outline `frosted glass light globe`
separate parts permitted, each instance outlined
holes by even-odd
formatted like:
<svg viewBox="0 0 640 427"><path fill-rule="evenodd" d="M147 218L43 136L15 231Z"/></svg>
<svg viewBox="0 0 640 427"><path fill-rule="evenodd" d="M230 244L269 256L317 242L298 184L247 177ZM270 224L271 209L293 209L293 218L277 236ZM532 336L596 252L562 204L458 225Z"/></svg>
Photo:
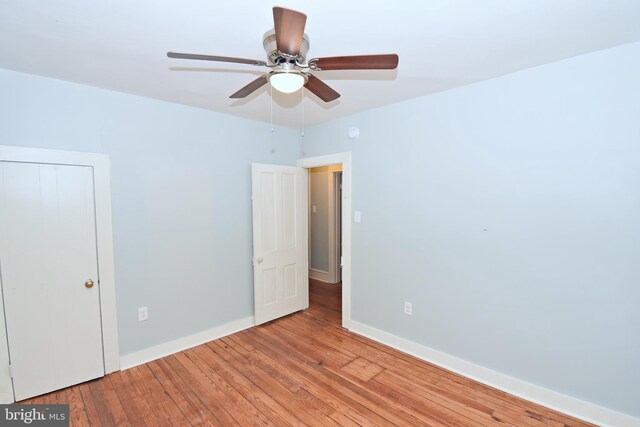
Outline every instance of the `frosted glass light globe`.
<svg viewBox="0 0 640 427"><path fill-rule="evenodd" d="M305 83L305 78L301 74L295 73L275 73L270 76L269 80L272 87L281 92L286 93L291 93L296 91L300 89Z"/></svg>

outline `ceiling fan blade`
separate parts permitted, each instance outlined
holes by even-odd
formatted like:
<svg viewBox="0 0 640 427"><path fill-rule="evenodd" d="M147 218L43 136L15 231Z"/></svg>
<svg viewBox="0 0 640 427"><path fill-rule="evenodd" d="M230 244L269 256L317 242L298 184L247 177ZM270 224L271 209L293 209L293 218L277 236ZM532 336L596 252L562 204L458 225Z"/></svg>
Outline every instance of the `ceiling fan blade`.
<svg viewBox="0 0 640 427"><path fill-rule="evenodd" d="M185 53L167 52L167 56L171 58L200 60L221 62L225 62L246 64L260 66L265 66L267 65L265 61L256 60L250 59L240 58L221 56L217 56Z"/></svg>
<svg viewBox="0 0 640 427"><path fill-rule="evenodd" d="M386 54L382 55L371 55L351 56L333 57L317 58L309 61L309 65L318 70L344 70L367 69L393 69L397 68L399 57L395 54Z"/></svg>
<svg viewBox="0 0 640 427"><path fill-rule="evenodd" d="M305 14L292 10L280 7L273 7L273 14L277 48L280 52L294 56L299 55L301 47L307 18Z"/></svg>
<svg viewBox="0 0 640 427"><path fill-rule="evenodd" d="M267 75L263 75L242 88L230 96L230 98L244 98L246 97L264 85L268 82Z"/></svg>
<svg viewBox="0 0 640 427"><path fill-rule="evenodd" d="M341 95L319 79L309 73L307 82L305 85L306 88L317 96L322 100L326 102L330 102L334 100L339 98Z"/></svg>

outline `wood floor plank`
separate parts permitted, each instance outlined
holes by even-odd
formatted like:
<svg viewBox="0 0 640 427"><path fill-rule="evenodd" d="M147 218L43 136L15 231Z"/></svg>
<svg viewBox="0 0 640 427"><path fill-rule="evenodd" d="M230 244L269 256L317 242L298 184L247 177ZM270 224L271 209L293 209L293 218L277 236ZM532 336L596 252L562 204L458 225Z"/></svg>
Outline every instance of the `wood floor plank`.
<svg viewBox="0 0 640 427"><path fill-rule="evenodd" d="M533 403L525 401L502 391L466 378L454 373L416 359L411 356L402 354L409 358L402 370L412 376L414 381L422 380L436 383L438 387L447 389L449 385L456 391L452 392L459 397L465 395L476 400L492 400L494 406L509 410L516 410L526 417L521 420L522 425L526 425L537 420L547 425L562 426L585 425L583 422ZM380 361L380 357L384 358L386 363L394 364L399 363L406 363L393 352L375 358ZM373 345L376 350L382 345L374 342L364 337L358 337L366 345ZM390 350L385 348L384 352Z"/></svg>
<svg viewBox="0 0 640 427"><path fill-rule="evenodd" d="M202 348L195 348L188 351L187 354L192 361L209 379L213 383L218 384L222 392L226 395L234 410L231 414L235 418L238 416L242 418L243 422L238 424L245 423L249 425L256 423L267 426L275 425L267 417L247 400L230 384L226 381L210 366L206 357L211 352L205 353Z"/></svg>
<svg viewBox="0 0 640 427"><path fill-rule="evenodd" d="M527 401L527 406L523 407L523 400L500 390L490 387L426 362L364 337L349 332L342 328L327 328L323 326L333 323L322 317L311 315L309 310L296 318L296 322L303 319L312 320L315 324L314 330L318 331L318 325L322 333L333 331L346 335L351 339L358 340L374 349L374 356L381 354L389 354L391 360L408 361L410 365L409 370L417 370L428 369L430 374L442 375L461 385L467 390L471 388L474 396L479 393L486 393L495 397L506 405L513 404L527 414L528 421L536 419L542 420L547 425L590 425L569 416ZM328 286L318 282L316 287L326 287Z"/></svg>
<svg viewBox="0 0 640 427"><path fill-rule="evenodd" d="M131 424L128 418L117 393L108 377L111 375L104 378L93 381L92 380L90 388L93 396L93 389L99 386L102 390L103 402L104 406L99 405L97 409L107 411L104 413L100 413L101 418L107 419L107 424L112 421L114 426L130 426Z"/></svg>
<svg viewBox="0 0 640 427"><path fill-rule="evenodd" d="M229 425L302 426L468 426L585 427L591 424L527 401L428 363L362 336L352 333L341 327L341 286L310 280L310 307L306 310L122 372L117 372L96 380L25 401L20 403L69 403L71 426L225 426Z"/></svg>
<svg viewBox="0 0 640 427"><path fill-rule="evenodd" d="M241 346L237 346L232 342L226 341L228 337L220 340L219 347L224 349L245 366L245 372L251 371L252 379L256 384L260 383L263 390L269 390L270 394L283 405L288 405L293 411L297 417L307 425L321 426L326 425L337 425L325 417L305 400L299 398L295 393L299 385L292 384L291 380L283 376L277 371L272 369L265 364L258 363L256 359L250 357L243 350ZM285 381L284 385L281 381Z"/></svg>
<svg viewBox="0 0 640 427"><path fill-rule="evenodd" d="M69 400L70 410L70 424L81 427L90 426L89 421L84 405L80 391L78 386L74 386L67 390L67 396Z"/></svg>
<svg viewBox="0 0 640 427"><path fill-rule="evenodd" d="M260 393L269 396L270 401L274 403L274 408L283 408L287 411L279 413L286 418L288 422L294 425L305 425L303 419L306 415L295 410L295 406L288 404L292 398L290 393L267 375L252 367L244 360L230 350L228 345L224 344L220 339L207 344L209 348L222 358L244 377L252 383L256 393Z"/></svg>
<svg viewBox="0 0 640 427"><path fill-rule="evenodd" d="M251 402L254 407L265 415L271 421L277 425L302 425L301 421L285 408L276 402L266 393L258 387L240 372L221 358L212 356L218 356L209 346L205 345L195 349L202 358L207 361L208 365L217 371L220 377L232 387L247 400Z"/></svg>
<svg viewBox="0 0 640 427"><path fill-rule="evenodd" d="M168 362L168 358L165 358L152 362L152 369L159 369L168 381L163 383L166 388L175 388L176 392L181 396L196 413L196 417L189 417L190 420L199 419L207 426L213 426L220 425L220 421L216 418L214 414L192 389L184 378L174 371Z"/></svg>
<svg viewBox="0 0 640 427"><path fill-rule="evenodd" d="M176 408L181 412L181 417L189 422L193 426L198 426L207 425L200 410L190 404L189 400L178 388L159 365L157 361L154 361L147 364L146 365L153 375L155 379L162 389L167 398L171 399ZM176 412L175 417L179 416Z"/></svg>
<svg viewBox="0 0 640 427"><path fill-rule="evenodd" d="M359 424L364 426L383 425L389 425L389 422L378 416L379 415L356 402L352 401L349 397L338 392L330 382L326 381L315 381L311 378L289 369L287 365L280 365L283 369L287 369L287 373L300 382L311 388L316 395L321 396L324 401L342 413L348 418L355 421ZM261 357L265 363L272 363L275 367L279 366L277 361L272 359L270 355L262 353L257 353L256 357ZM228 339L239 340L238 336L232 336Z"/></svg>
<svg viewBox="0 0 640 427"><path fill-rule="evenodd" d="M418 410L425 407L425 402L430 401L434 405L447 411L439 411L439 413L448 418L453 416L460 419L462 423L473 425L485 425L491 423L515 425L495 416L494 412L491 408L465 405L458 401L450 399L439 393L434 393L430 391L410 386L410 380L385 370L373 380L368 383L374 386L383 385L402 396L405 404L410 404ZM428 410L432 412L433 408Z"/></svg>
<svg viewBox="0 0 640 427"><path fill-rule="evenodd" d="M282 375L280 367L270 363L248 343L244 342L236 337L229 337L224 341L229 344L230 340L239 345L233 348L248 359L251 363L261 367L261 369L269 374L298 397L301 403L304 403L310 412L321 417L327 417L334 412L334 408L321 400L311 391L304 389L304 381L298 381L296 377L289 375Z"/></svg>
<svg viewBox="0 0 640 427"><path fill-rule="evenodd" d="M341 393L343 400L345 395L353 397L365 407L374 406L379 414L388 419L378 421L382 423L412 423L416 425L421 423L430 424L425 420L414 418L393 406L385 405L378 395L364 393L362 388L354 393L353 385L337 376L330 376L328 370L332 365L339 367L338 364L327 363L322 357L303 352L292 353L287 350L277 355L275 360L283 360L290 375L294 375L295 369L302 369L303 376L313 373L306 381L311 380L315 382L327 380L334 388L329 396ZM276 352L288 348L288 343L299 340L281 336L282 331L278 328L276 322L264 328L256 328L256 330L271 336L272 340L277 341L280 345ZM299 359L299 366L296 368L294 359ZM314 367L318 372L310 371L310 367ZM353 359L355 355L350 355L347 360ZM371 412L367 415L371 418ZM243 335L238 333L238 337ZM274 352L269 354L273 356Z"/></svg>
<svg viewBox="0 0 640 427"><path fill-rule="evenodd" d="M385 369L380 366L361 357L357 357L357 358L339 368L339 371L344 373L355 377L365 382L370 380L382 372Z"/></svg>
<svg viewBox="0 0 640 427"><path fill-rule="evenodd" d="M99 416L98 412L96 408L96 403L92 397L87 383L83 383L75 387L79 390L81 396L84 408L84 411L91 426L95 426L102 427L103 425Z"/></svg>
<svg viewBox="0 0 640 427"><path fill-rule="evenodd" d="M87 383L90 394L90 398L94 404L100 421L103 427L115 427L116 425L113 415L107 404L104 390L101 381L91 381Z"/></svg>
<svg viewBox="0 0 640 427"><path fill-rule="evenodd" d="M67 389L63 389L53 393L54 398L52 403L57 404L66 404L69 402Z"/></svg>
<svg viewBox="0 0 640 427"><path fill-rule="evenodd" d="M388 356L370 347L371 341L362 342L353 339L353 334L347 332L346 339L339 334L330 334L326 331L318 332L316 325L302 327L305 322L304 317L298 317L294 328L286 320L280 321L279 325L307 337L310 331L317 331L313 338L319 340L324 338L324 342L330 342L335 351L351 351L359 356L367 359L389 370L408 376L414 381L427 381L434 387L431 391L447 394L463 400L467 405L469 400L475 401L479 404L486 404L502 411L513 411L513 407L501 399L493 399L489 396L485 396L484 390L479 390L475 393L469 394L467 388L449 380L446 376L440 377L447 372L439 368L435 376L431 371L426 375L420 372L413 364L404 362L393 356ZM515 407L520 414L516 417L521 425L548 425L540 421L536 420L520 407Z"/></svg>
<svg viewBox="0 0 640 427"><path fill-rule="evenodd" d="M368 396L375 396L378 400L375 407L380 410L385 404L390 410L384 415L395 423L407 423L426 422L432 425L444 425L457 426L466 425L468 424L456 418L453 413L448 416L439 414L443 410L432 405L429 412L417 411L412 406L406 405L407 398L398 399L395 391L380 384L368 384L356 378L349 375L346 376L340 375L339 370L335 370L328 366L321 365L323 369L330 370L338 375L336 378L353 387L355 386L361 394L365 391L370 392ZM395 416L401 414L405 419L398 421ZM268 333L272 330L260 330L260 332ZM275 334L272 338L279 339ZM423 405L427 402L422 401ZM285 340L280 343L284 344ZM323 375L327 375L326 371Z"/></svg>
<svg viewBox="0 0 640 427"><path fill-rule="evenodd" d="M238 423L234 421L233 417L227 410L228 408L224 405L227 401L221 390L214 384L209 381L186 356L183 352L172 355L166 358L167 362L172 369L180 376L184 383L188 385L202 402L212 413L221 425L233 425Z"/></svg>
<svg viewBox="0 0 640 427"><path fill-rule="evenodd" d="M296 351L316 363L337 369L353 361L358 356L352 353L336 351L332 351L322 342L313 339L307 336L294 336L287 330L280 328L278 322L268 326L269 331L288 343L289 348Z"/></svg>
<svg viewBox="0 0 640 427"><path fill-rule="evenodd" d="M147 404L138 397L133 384L131 384L129 375L125 375L126 371L112 373L109 378L115 390L117 390L121 402L126 412L130 422L134 426L152 426L157 425L158 421L152 414L148 415L150 411Z"/></svg>
<svg viewBox="0 0 640 427"><path fill-rule="evenodd" d="M199 395L201 400L210 408L222 407L225 411L216 412L216 417L226 424L231 423L243 426L251 426L251 421L245 417L241 408L237 407L236 402L227 395L224 391L225 386L216 382L204 371L198 367L196 363L197 359L193 354L193 350L188 350L175 356L185 368L195 376L189 378L189 383L194 391Z"/></svg>
<svg viewBox="0 0 640 427"><path fill-rule="evenodd" d="M134 380L138 390L149 404L160 421L160 424L168 426L174 424L181 427L191 426L191 423L185 418L181 416L181 412L173 400L164 392L164 388L156 382L156 378L153 373L147 365L140 365L129 370Z"/></svg>
<svg viewBox="0 0 640 427"><path fill-rule="evenodd" d="M364 406L375 407L375 412L385 419L381 424L410 425L443 425L426 420L422 420L404 411L399 407L390 403L383 397L370 392L337 375L331 371L316 363L310 363L302 356L283 347L277 338L269 335L269 329L256 329L239 332L236 337L248 337L265 352L280 358L290 371L308 375L318 381L327 378L343 396L346 396Z"/></svg>
<svg viewBox="0 0 640 427"><path fill-rule="evenodd" d="M143 417L147 423L151 423L155 426L167 426L167 416L163 411L159 410L157 403L152 398L151 400L145 390L143 390L144 384L139 384L137 372L138 367L136 367L120 372L123 382L126 384L129 394L142 412Z"/></svg>

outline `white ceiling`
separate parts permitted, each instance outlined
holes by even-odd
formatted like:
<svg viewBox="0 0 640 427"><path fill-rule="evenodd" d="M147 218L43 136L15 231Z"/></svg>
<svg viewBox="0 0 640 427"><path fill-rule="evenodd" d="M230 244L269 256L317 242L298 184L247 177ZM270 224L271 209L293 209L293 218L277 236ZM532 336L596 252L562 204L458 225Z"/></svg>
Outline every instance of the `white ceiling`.
<svg viewBox="0 0 640 427"><path fill-rule="evenodd" d="M640 0L425 0L421 1L335 0L312 1L286 0L273 4L258 0L233 1L199 0L0 0L0 67L46 76L203 108L264 121L270 121L270 97L268 84L244 100L230 100L228 96L258 76L263 69L247 65L168 59L165 52L172 51L265 59L261 36L273 26L271 7L277 5L299 10L308 15L306 31L312 44L307 58L357 54L398 53L400 58L398 71L344 71L320 72L315 74L343 95L336 101L326 105L310 93L286 95L274 92L274 122L295 127L302 125L302 101L306 126L366 109L448 89L573 56L640 40Z"/></svg>

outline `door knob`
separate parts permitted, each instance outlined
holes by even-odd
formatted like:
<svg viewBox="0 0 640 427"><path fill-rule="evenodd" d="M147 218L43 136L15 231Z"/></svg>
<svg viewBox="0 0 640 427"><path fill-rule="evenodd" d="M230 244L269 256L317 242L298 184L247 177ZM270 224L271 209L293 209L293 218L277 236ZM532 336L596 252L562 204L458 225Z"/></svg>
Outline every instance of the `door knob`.
<svg viewBox="0 0 640 427"><path fill-rule="evenodd" d="M92 288L94 284L94 282L90 279L88 279L85 283L85 287L88 288Z"/></svg>
<svg viewBox="0 0 640 427"><path fill-rule="evenodd" d="M257 260L258 264L262 263L263 262L263 258L261 257L260 256Z"/></svg>

